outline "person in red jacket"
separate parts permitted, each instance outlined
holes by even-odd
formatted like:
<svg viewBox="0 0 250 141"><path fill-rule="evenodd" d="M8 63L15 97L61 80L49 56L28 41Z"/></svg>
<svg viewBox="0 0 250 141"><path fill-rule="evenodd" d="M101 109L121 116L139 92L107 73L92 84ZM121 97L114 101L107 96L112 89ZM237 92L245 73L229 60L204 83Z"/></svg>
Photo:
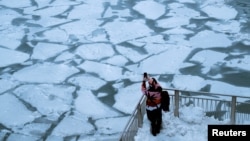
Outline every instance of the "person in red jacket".
<svg viewBox="0 0 250 141"><path fill-rule="evenodd" d="M152 78L147 75L147 73L144 73L144 75L141 87L142 92L147 96L146 105L146 109L147 117L151 123L151 132L155 137L156 135L156 134L160 133L161 126L162 122L162 117L161 100L161 96L162 88L155 78ZM146 80L148 83L148 88L146 85Z"/></svg>

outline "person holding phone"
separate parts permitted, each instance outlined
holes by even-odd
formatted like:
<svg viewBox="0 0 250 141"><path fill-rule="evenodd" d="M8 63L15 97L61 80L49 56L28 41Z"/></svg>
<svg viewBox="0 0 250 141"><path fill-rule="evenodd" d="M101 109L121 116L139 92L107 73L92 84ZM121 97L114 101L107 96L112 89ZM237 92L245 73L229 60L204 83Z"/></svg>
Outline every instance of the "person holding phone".
<svg viewBox="0 0 250 141"><path fill-rule="evenodd" d="M149 77L147 73L144 73L141 88L142 92L147 96L146 105L146 109L147 117L151 123L151 132L153 136L156 136L160 132L162 121L162 117L161 100L161 96L162 88L155 78L151 77ZM148 87L146 83L146 82L148 82Z"/></svg>

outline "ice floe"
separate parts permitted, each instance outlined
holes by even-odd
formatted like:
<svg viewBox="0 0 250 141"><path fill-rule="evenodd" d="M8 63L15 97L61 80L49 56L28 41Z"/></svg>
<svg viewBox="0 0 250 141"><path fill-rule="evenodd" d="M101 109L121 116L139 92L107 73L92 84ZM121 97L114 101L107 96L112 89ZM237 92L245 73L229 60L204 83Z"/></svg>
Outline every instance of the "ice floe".
<svg viewBox="0 0 250 141"><path fill-rule="evenodd" d="M207 73L212 67L214 65L218 64L218 65L223 63L226 61L224 60L228 55L226 53L222 53L214 51L208 50L203 50L199 52L198 52L193 56L192 57L191 59L190 57L190 61L197 62L195 63L199 63L203 66L202 71L203 69L203 73ZM221 61L218 61L219 60Z"/></svg>
<svg viewBox="0 0 250 141"><path fill-rule="evenodd" d="M143 20L135 20L132 22L115 21L111 23L108 23L103 26L109 35L110 37L110 41L114 43L115 44L122 43L120 42L128 41L133 39L142 37L147 36L149 36L152 31L149 27L145 26L145 21Z"/></svg>
<svg viewBox="0 0 250 141"><path fill-rule="evenodd" d="M230 7L224 5L218 6L210 5L206 5L207 6L203 6L201 9L206 13L207 13L209 17L213 17L220 20L226 20L224 21L235 19L236 15L237 17L238 12L234 9Z"/></svg>
<svg viewBox="0 0 250 141"><path fill-rule="evenodd" d="M142 1L136 4L133 8L133 9L137 11L143 15L148 19L155 20L162 16L164 13L165 15L165 7L164 5L151 0L147 1Z"/></svg>
<svg viewBox="0 0 250 141"><path fill-rule="evenodd" d="M105 84L107 83L103 80L99 78L86 74L80 74L82 75L75 76L70 78L68 81L69 82L76 85L81 87L82 88L89 90L96 90L98 89Z"/></svg>
<svg viewBox="0 0 250 141"><path fill-rule="evenodd" d="M93 133L94 129L93 125L92 125L87 121L88 120L83 118L77 117L69 116L65 118L64 118L54 130L53 129L52 135L55 136L64 137L71 136L77 134L88 134ZM73 128L68 128L71 127Z"/></svg>
<svg viewBox="0 0 250 141"><path fill-rule="evenodd" d="M88 60L97 60L97 61L103 58L112 57L114 54L115 53L113 49L111 44L108 44L100 43L98 44L85 44L78 47L75 54L76 54L82 57L83 59Z"/></svg>
<svg viewBox="0 0 250 141"><path fill-rule="evenodd" d="M108 81L113 81L119 79L122 75L122 68L115 66L114 66L107 64L103 64L98 62L90 61L85 61L85 62L79 65L79 69L80 68L86 71L86 72L93 73L97 74L99 77L104 79Z"/></svg>
<svg viewBox="0 0 250 141"><path fill-rule="evenodd" d="M40 43L38 44L34 47L32 56L30 57L33 59L38 59L45 60L51 57L53 57L58 54L67 49L68 49L68 47L63 45L55 44L44 43Z"/></svg>
<svg viewBox="0 0 250 141"><path fill-rule="evenodd" d="M187 47L181 47L169 46L167 50L159 54L146 59L141 61L140 65L138 69L146 71L145 70L150 74L162 74L160 73L169 74L179 74L179 73L178 69L181 67L183 62L188 55L190 53L191 49ZM152 65L152 64L154 64L153 68ZM177 52L179 53L176 53ZM176 57L177 56L179 57Z"/></svg>
<svg viewBox="0 0 250 141"><path fill-rule="evenodd" d="M239 58L231 59L231 60L226 62L226 66L233 68L237 68L242 69L248 71L250 71L250 56L248 55L243 55L243 56Z"/></svg>
<svg viewBox="0 0 250 141"><path fill-rule="evenodd" d="M23 85L15 90L14 92L16 96L30 104L38 110L38 112L44 115L55 117L59 116L63 113L69 110L71 107L70 105L73 99L72 93L75 91L75 88L70 86L66 86L46 85Z"/></svg>
<svg viewBox="0 0 250 141"><path fill-rule="evenodd" d="M0 95L0 107L1 113L0 120L3 125L9 128L14 128L22 126L27 123L33 121L35 118L35 114L32 113L32 111L28 110L22 102L17 98L13 95L9 93L5 93L5 94ZM13 109L13 105L15 105L14 107Z"/></svg>
<svg viewBox="0 0 250 141"><path fill-rule="evenodd" d="M225 34L219 33L214 32L214 31L205 30L200 32L189 40L192 47L199 48L203 48L220 47L227 47L231 45L232 43L232 42Z"/></svg>
<svg viewBox="0 0 250 141"><path fill-rule="evenodd" d="M114 107L118 109L119 109L125 113L131 114L135 108L135 107L137 104L137 103L142 96L143 95L142 92L138 92L138 88L140 88L141 83L137 83L135 84L130 86L124 87L126 88L120 89L118 90L118 94L115 95L115 97L116 103L112 106ZM123 100L120 100L121 99Z"/></svg>
<svg viewBox="0 0 250 141"><path fill-rule="evenodd" d="M23 0L22 3L17 2L14 0L2 0L1 3L1 5L5 5L6 7L15 8L22 8L31 6L31 1L27 0Z"/></svg>
<svg viewBox="0 0 250 141"><path fill-rule="evenodd" d="M10 65L16 64L20 64L29 59L29 54L24 53L22 52L9 49L1 48L0 46L0 67L4 67Z"/></svg>
<svg viewBox="0 0 250 141"><path fill-rule="evenodd" d="M172 82L172 85L177 88L183 90L196 90L201 88L205 86L206 84L205 82L204 84L204 79L202 77L187 75L175 75Z"/></svg>
<svg viewBox="0 0 250 141"><path fill-rule="evenodd" d="M75 107L76 111L77 111L88 117L90 117L93 119L98 119L102 118L113 117L120 116L120 113L119 113L114 110L113 110L109 107L96 98L94 94L89 90L82 89L77 92L78 95L76 99L75 100Z"/></svg>
<svg viewBox="0 0 250 141"><path fill-rule="evenodd" d="M18 71L13 74L13 78L17 80L22 82L39 83L59 83L63 81L69 76L75 73L79 72L79 70L77 68L63 64L44 63L42 64L37 64L27 67L24 68Z"/></svg>

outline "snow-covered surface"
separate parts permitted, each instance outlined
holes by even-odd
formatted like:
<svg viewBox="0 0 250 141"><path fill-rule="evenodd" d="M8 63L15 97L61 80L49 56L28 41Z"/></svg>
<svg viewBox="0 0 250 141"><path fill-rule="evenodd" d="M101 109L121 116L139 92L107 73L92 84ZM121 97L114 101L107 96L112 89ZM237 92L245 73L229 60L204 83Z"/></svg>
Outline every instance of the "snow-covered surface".
<svg viewBox="0 0 250 141"><path fill-rule="evenodd" d="M139 130L136 136L135 137L135 141L142 141L140 140L149 141L164 141L168 140L175 141L207 141L207 135L208 131L207 126L210 124L228 124L228 121L223 121L215 120L214 118L210 117L206 117L204 112L202 108L198 107L190 106L186 107L183 107L179 110L180 112L179 118L174 116L172 111L168 112L163 112L163 122L161 132L156 137L151 134L150 128L150 124L146 116L145 115L143 123L144 122L143 126Z"/></svg>
<svg viewBox="0 0 250 141"><path fill-rule="evenodd" d="M199 91L204 88L209 92L234 95L249 96L250 86L249 78L250 64L249 47L250 43L249 20L245 14L237 11L241 8L234 1L216 0L183 0L169 1L163 0L131 1L106 0L101 2L97 0L78 0L74 1L66 0L24 0L20 2L16 0L0 0L0 101L0 139L24 141L32 141L40 139L46 139L46 141L77 140L85 141L104 140L117 140L125 126L138 101L141 97L140 84L143 72L147 71L151 75L157 78L163 87L171 87L188 90ZM145 117L143 128L136 137L137 140L178 140L192 140L194 133L199 141L206 140L206 126L210 123L222 123L214 119L203 116L203 111L198 107L183 107L180 118L173 117L172 112L164 113L164 131L155 139L149 132L149 123ZM189 115L190 111L196 114Z"/></svg>

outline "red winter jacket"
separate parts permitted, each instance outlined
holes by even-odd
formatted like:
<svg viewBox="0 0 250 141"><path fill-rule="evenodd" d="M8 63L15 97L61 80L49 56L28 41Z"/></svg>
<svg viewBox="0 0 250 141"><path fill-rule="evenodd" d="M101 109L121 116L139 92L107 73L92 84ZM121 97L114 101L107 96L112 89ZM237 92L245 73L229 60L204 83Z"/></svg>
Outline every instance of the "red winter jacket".
<svg viewBox="0 0 250 141"><path fill-rule="evenodd" d="M155 107L156 106L161 103L161 94L162 88L158 82L155 86L153 86L148 88L147 89L145 84L146 83L142 84L141 91L142 89L143 95L144 93L147 97L146 105L149 106Z"/></svg>

